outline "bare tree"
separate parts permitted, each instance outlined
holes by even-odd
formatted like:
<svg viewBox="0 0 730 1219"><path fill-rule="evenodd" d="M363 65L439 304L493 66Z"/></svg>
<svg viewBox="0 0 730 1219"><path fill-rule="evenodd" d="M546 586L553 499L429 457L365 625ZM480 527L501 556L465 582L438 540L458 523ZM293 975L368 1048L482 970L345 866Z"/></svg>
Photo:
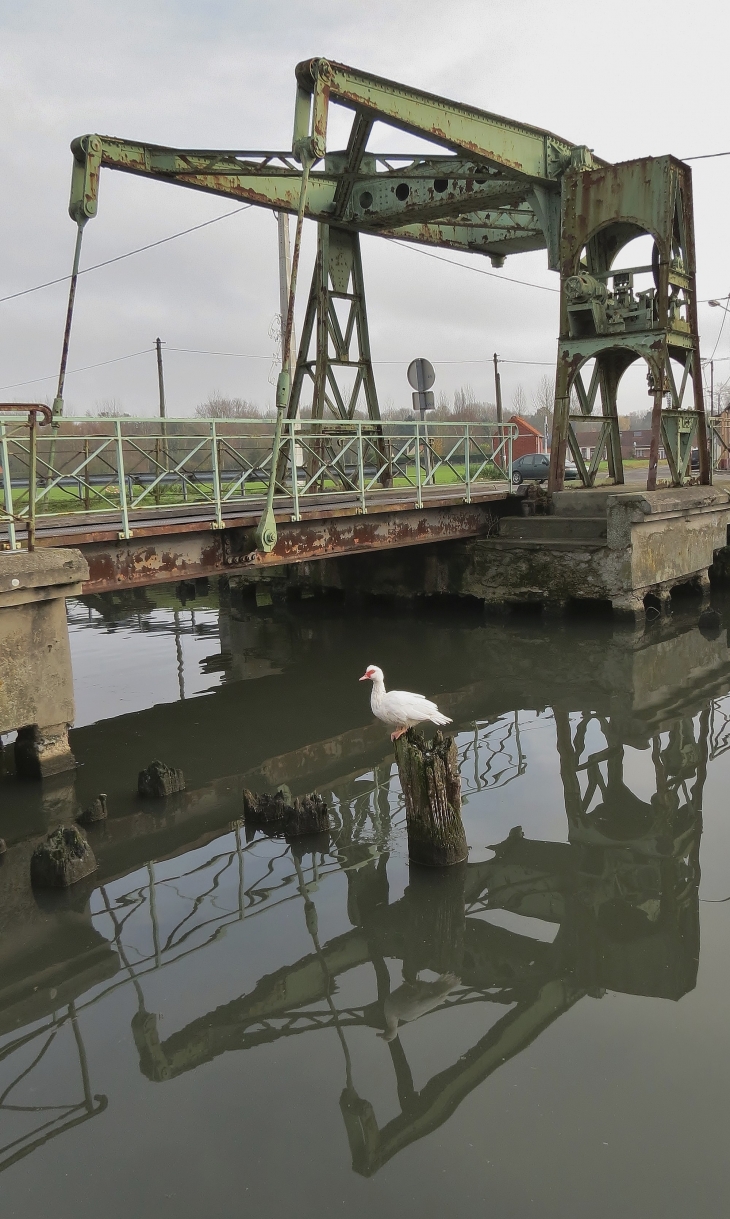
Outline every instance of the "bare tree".
<svg viewBox="0 0 730 1219"><path fill-rule="evenodd" d="M513 412L520 416L524 416L527 410L527 397L523 385L519 383L514 392L512 398L512 402Z"/></svg>
<svg viewBox="0 0 730 1219"><path fill-rule="evenodd" d="M472 386L468 383L455 391L454 396L454 409L455 413L460 413L466 408L471 408L477 405L477 401L475 393Z"/></svg>
<svg viewBox="0 0 730 1219"><path fill-rule="evenodd" d="M195 408L195 416L199 418L237 419L248 418L260 415L257 405L245 399L222 396L219 391L214 391L206 401Z"/></svg>
<svg viewBox="0 0 730 1219"><path fill-rule="evenodd" d="M94 411L87 411L87 417L97 417L106 419L125 418L130 418L129 414L122 409L122 405L118 399L114 398L108 398L96 401Z"/></svg>
<svg viewBox="0 0 730 1219"><path fill-rule="evenodd" d="M533 401L536 411L540 411L552 414L554 407L554 379L544 373L539 382L537 388L533 396Z"/></svg>
<svg viewBox="0 0 730 1219"><path fill-rule="evenodd" d="M534 417L534 425L549 437L552 433L554 406L554 383L552 378L545 374L541 377L536 390L533 395Z"/></svg>
<svg viewBox="0 0 730 1219"><path fill-rule="evenodd" d="M642 412L633 412L630 416L632 430L650 429L652 420L652 410L648 409Z"/></svg>

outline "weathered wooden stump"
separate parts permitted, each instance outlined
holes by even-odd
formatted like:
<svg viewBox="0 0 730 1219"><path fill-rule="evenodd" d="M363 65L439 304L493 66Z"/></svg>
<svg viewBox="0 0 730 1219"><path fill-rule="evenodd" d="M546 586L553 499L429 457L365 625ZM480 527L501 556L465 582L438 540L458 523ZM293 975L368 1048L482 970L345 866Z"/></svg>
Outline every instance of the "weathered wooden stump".
<svg viewBox="0 0 730 1219"><path fill-rule="evenodd" d="M409 855L410 861L423 865L440 867L453 865L466 859L468 851L466 836L461 816L461 792L457 750L453 737L444 738L439 730L430 743L413 728L395 741L395 751L406 808Z"/></svg>
<svg viewBox="0 0 730 1219"><path fill-rule="evenodd" d="M281 791L277 791L274 795L254 793L247 789L243 790L243 800L244 820L247 825L258 826L264 826L281 823L284 819L286 806L284 796Z"/></svg>
<svg viewBox="0 0 730 1219"><path fill-rule="evenodd" d="M185 791L185 780L182 770L169 767L156 759L144 770L139 773L138 780L138 795L144 798L161 799L178 792Z"/></svg>
<svg viewBox="0 0 730 1219"><path fill-rule="evenodd" d="M290 813L288 810L285 825L285 833L287 837L295 837L323 833L329 829L329 820L328 807L324 798L317 793L311 793L300 798L295 798Z"/></svg>
<svg viewBox="0 0 730 1219"><path fill-rule="evenodd" d="M106 793L100 793L99 796L76 817L77 823L83 826L88 826L108 818L107 801Z"/></svg>
<svg viewBox="0 0 730 1219"><path fill-rule="evenodd" d="M287 838L318 834L329 830L329 817L327 803L317 792L295 798L291 804L287 803L284 792L280 789L274 795L253 793L245 789L243 795L244 821L247 826L270 828L284 833Z"/></svg>
<svg viewBox="0 0 730 1219"><path fill-rule="evenodd" d="M96 870L97 864L94 854L85 837L76 826L66 827L62 826L49 834L45 842L40 844L33 853L30 866L31 882L35 886L47 888L66 888L81 880Z"/></svg>

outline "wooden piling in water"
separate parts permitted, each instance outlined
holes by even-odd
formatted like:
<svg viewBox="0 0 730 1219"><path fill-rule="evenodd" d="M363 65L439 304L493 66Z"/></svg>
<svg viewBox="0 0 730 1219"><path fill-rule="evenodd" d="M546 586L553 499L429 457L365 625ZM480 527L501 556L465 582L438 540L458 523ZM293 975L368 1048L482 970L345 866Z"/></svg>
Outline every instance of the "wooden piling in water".
<svg viewBox="0 0 730 1219"><path fill-rule="evenodd" d="M262 827L283 832L287 839L323 833L329 829L329 815L327 803L322 796L315 792L291 800L291 795L280 788L274 795L253 793L245 788L243 795L244 821L248 827Z"/></svg>
<svg viewBox="0 0 730 1219"><path fill-rule="evenodd" d="M465 832L461 816L461 792L457 750L453 737L444 738L439 730L430 743L412 728L395 741L395 750L401 784L405 799L409 852L412 863L439 867L450 866L466 859L468 850Z"/></svg>
<svg viewBox="0 0 730 1219"><path fill-rule="evenodd" d="M402 899L408 933L404 940L403 979L408 982L417 980L422 971L427 970L439 975L462 976L466 925L465 884L468 864L464 862L448 868L425 868L411 865L409 882Z"/></svg>

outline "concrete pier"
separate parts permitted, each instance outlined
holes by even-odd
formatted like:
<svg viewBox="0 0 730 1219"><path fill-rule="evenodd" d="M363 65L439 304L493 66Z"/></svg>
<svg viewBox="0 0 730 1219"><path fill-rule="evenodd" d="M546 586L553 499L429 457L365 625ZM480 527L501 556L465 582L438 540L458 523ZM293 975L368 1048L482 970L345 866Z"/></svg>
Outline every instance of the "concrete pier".
<svg viewBox="0 0 730 1219"><path fill-rule="evenodd" d="M74 717L73 679L64 598L81 593L82 582L88 577L88 566L79 551L42 549L34 552L21 551L0 553L0 735L18 730L15 752L16 771L20 777L40 779L72 769L76 764L68 742L68 728Z"/></svg>
<svg viewBox="0 0 730 1219"><path fill-rule="evenodd" d="M730 516L730 497L726 491L708 487L667 488L652 492L629 492L620 488L564 491L553 495L551 515L502 518L498 537L475 543L464 579L465 589L483 597L487 603L521 603L535 601L558 607L584 602L608 601L616 612L640 617L650 605L661 610L675 589L688 586L704 597L709 593L709 572L717 553L727 545Z"/></svg>
<svg viewBox="0 0 730 1219"><path fill-rule="evenodd" d="M730 493L714 487L663 488L654 492L628 491L622 487L561 491L546 501L548 513L523 516L518 498L512 496L503 514L495 516L488 533L479 538L356 558L334 559L292 567L279 578L290 585L305 584L350 592L398 597L449 596L473 598L492 608L536 605L549 612L603 603L617 614L642 619L647 609L666 614L678 589L694 591L701 599L709 594L710 574L725 583L730 573L728 530L730 523Z"/></svg>

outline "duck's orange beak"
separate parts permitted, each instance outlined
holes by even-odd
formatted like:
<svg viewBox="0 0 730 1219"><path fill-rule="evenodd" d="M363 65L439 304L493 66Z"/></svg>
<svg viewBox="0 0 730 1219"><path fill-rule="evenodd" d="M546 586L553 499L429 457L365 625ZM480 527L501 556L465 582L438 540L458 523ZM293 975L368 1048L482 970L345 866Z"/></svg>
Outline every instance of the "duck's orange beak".
<svg viewBox="0 0 730 1219"><path fill-rule="evenodd" d="M359 681L370 680L369 673L366 671L364 675L359 679Z"/></svg>

